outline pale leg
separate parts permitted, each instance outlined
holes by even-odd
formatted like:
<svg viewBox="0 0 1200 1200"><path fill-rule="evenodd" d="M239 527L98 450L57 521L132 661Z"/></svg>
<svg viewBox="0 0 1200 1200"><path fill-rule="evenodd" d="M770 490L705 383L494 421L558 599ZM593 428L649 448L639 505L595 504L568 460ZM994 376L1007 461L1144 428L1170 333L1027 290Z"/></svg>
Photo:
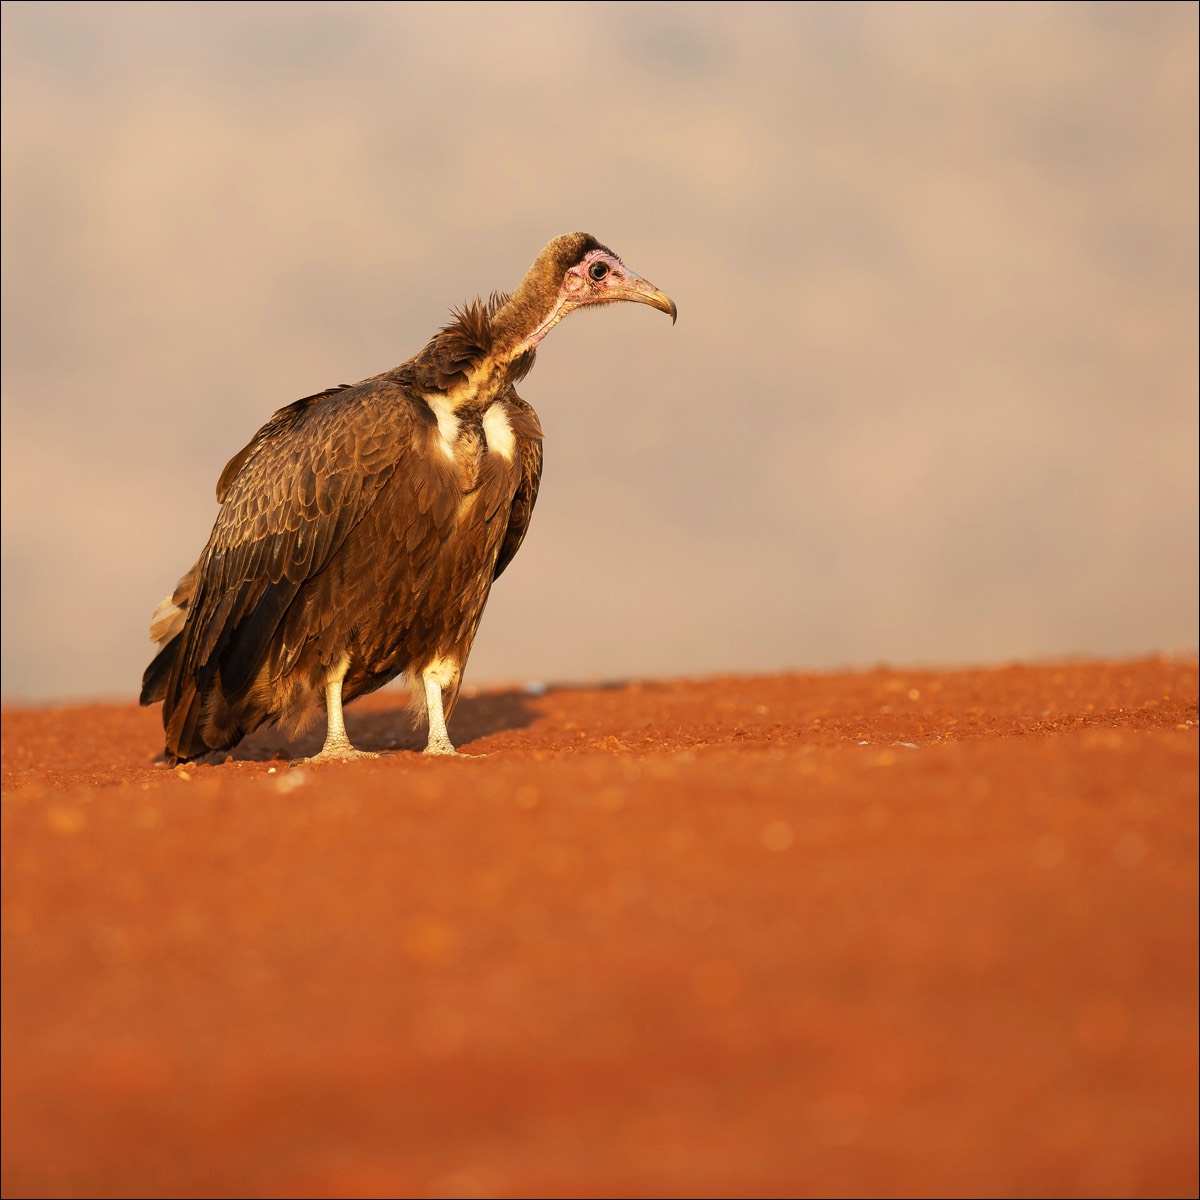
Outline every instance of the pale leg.
<svg viewBox="0 0 1200 1200"><path fill-rule="evenodd" d="M320 753L306 761L313 764L334 761L351 761L356 759L379 757L377 753L357 750L350 742L345 729L342 699L342 685L350 663L348 657L327 676L326 689L327 717L327 733L324 745Z"/></svg>
<svg viewBox="0 0 1200 1200"><path fill-rule="evenodd" d="M442 687L432 672L427 671L423 676L429 731L428 743L424 753L438 755L453 755L458 754L449 738L446 726L442 698Z"/></svg>

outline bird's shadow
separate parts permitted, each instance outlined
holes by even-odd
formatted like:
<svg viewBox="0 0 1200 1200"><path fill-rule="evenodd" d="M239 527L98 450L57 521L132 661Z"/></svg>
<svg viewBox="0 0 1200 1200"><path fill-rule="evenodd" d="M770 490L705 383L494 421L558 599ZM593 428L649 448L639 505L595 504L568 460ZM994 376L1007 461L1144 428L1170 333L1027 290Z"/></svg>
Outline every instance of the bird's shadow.
<svg viewBox="0 0 1200 1200"><path fill-rule="evenodd" d="M527 728L542 715L530 702L535 698L520 688L460 697L448 726L450 738L459 749L468 748L472 742L495 733ZM384 708L356 710L352 705L346 709L345 717L347 736L357 749L379 752L424 750L427 736L424 724L416 725L407 703ZM293 760L311 757L320 751L324 737L324 723L322 718L307 732L289 740L279 728L262 729L246 737L232 750L218 756L218 760L251 761Z"/></svg>

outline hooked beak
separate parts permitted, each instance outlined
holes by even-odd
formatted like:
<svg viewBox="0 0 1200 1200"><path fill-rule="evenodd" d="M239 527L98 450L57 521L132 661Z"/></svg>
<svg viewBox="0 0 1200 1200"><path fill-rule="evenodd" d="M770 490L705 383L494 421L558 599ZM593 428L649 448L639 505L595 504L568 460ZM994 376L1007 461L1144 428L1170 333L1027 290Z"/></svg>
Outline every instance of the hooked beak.
<svg viewBox="0 0 1200 1200"><path fill-rule="evenodd" d="M624 277L610 276L611 282L603 299L615 301L622 300L645 303L669 315L675 324L677 317L677 306L670 297L647 280L625 267Z"/></svg>

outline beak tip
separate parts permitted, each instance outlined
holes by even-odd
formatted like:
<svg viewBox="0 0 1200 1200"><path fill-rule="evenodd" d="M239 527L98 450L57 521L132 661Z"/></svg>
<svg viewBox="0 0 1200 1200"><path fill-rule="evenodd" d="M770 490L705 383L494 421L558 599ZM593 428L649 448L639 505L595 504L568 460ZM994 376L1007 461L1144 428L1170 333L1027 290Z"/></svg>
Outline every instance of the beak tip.
<svg viewBox="0 0 1200 1200"><path fill-rule="evenodd" d="M664 292L640 277L636 277L632 286L625 286L604 298L612 300L627 300L647 304L670 316L673 326L677 319L678 311L674 300Z"/></svg>

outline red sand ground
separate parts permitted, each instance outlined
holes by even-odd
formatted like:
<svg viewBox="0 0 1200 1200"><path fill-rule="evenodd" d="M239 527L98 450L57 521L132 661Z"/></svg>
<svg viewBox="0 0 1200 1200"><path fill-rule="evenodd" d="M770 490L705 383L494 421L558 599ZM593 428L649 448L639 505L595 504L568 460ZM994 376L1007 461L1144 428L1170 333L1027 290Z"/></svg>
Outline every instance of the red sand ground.
<svg viewBox="0 0 1200 1200"><path fill-rule="evenodd" d="M157 713L123 705L5 712L3 724L4 940L4 1196L1197 1195L1197 662L1191 658L942 672L896 671L488 693L464 699L451 730L473 759L428 761L407 751L354 765L290 768L267 737L227 764L169 770L150 761L161 745ZM413 746L400 695L386 692L350 710L350 735L364 747Z"/></svg>

